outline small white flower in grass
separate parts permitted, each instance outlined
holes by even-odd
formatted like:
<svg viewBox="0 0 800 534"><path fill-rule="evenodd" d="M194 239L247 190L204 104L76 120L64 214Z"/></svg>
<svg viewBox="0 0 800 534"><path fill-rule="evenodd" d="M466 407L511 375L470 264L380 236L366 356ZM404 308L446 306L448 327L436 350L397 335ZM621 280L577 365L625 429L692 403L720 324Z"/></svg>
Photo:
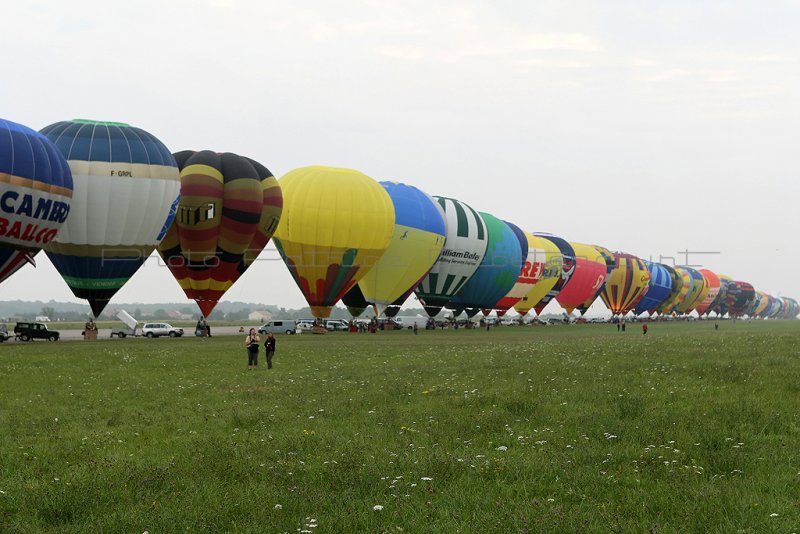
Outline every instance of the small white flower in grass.
<svg viewBox="0 0 800 534"><path fill-rule="evenodd" d="M381 511L385 508L381 505L374 505L373 508L374 511Z"/></svg>
<svg viewBox="0 0 800 534"><path fill-rule="evenodd" d="M431 481L434 480L430 477L421 477L421 480L424 481Z"/></svg>
<svg viewBox="0 0 800 534"><path fill-rule="evenodd" d="M275 504L274 509L279 510L280 510L284 507L280 504Z"/></svg>
<svg viewBox="0 0 800 534"><path fill-rule="evenodd" d="M770 516L772 518L777 517L780 515L777 513L771 513Z"/></svg>
<svg viewBox="0 0 800 534"><path fill-rule="evenodd" d="M504 445L498 446L495 450L499 451L504 452L508 450L508 447Z"/></svg>

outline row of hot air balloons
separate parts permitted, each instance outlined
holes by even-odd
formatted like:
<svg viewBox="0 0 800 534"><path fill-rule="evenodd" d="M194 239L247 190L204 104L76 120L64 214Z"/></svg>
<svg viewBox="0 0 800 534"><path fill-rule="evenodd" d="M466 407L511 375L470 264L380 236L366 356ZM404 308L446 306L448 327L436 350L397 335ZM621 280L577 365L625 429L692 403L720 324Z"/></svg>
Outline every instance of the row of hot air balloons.
<svg viewBox="0 0 800 534"><path fill-rule="evenodd" d="M752 286L706 270L662 265L593 245L570 242L550 234L529 232L453 198L430 196L414 186L393 182L378 182L355 170L316 166L291 170L279 182L265 166L245 156L208 150L171 153L154 135L124 123L77 120L58 122L36 132L24 126L0 119L0 283L43 248L76 297L87 299L96 317L156 248L186 294L206 316L272 239L316 317L327 317L340 299L355 316L372 304L378 313L392 316L413 292L432 317L444 308L469 314L541 311L553 299L568 312L584 312L600 297L613 314L639 313L662 314L711 313L760 317L795 317L800 311L797 301L756 292Z"/></svg>

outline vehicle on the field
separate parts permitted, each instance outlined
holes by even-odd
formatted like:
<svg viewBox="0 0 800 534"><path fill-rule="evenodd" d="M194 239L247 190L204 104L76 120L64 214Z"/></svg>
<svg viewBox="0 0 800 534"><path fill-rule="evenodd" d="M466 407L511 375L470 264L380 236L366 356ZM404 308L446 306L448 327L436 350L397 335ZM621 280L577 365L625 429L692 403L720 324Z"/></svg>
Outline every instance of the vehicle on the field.
<svg viewBox="0 0 800 534"><path fill-rule="evenodd" d="M418 329L425 329L430 318L419 315L415 316L397 316L392 319L398 326L400 328L413 329L413 327L416 323Z"/></svg>
<svg viewBox="0 0 800 534"><path fill-rule="evenodd" d="M151 338L163 336L176 337L181 337L184 333L183 329L174 327L168 323L158 323L154 322L152 323L144 323L142 330L142 335Z"/></svg>
<svg viewBox="0 0 800 534"><path fill-rule="evenodd" d="M3 342L9 339L11 336L8 332L7 327L8 326L4 324L0 324L0 342Z"/></svg>
<svg viewBox="0 0 800 534"><path fill-rule="evenodd" d="M16 337L23 341L29 341L35 339L46 339L49 341L57 341L60 337L60 333L57 331L49 330L46 324L39 322L17 322L14 328L15 337Z"/></svg>
<svg viewBox="0 0 800 534"><path fill-rule="evenodd" d="M324 322L327 330L332 331L347 331L349 328L349 322L339 319L326 319Z"/></svg>
<svg viewBox="0 0 800 534"><path fill-rule="evenodd" d="M120 320L128 326L122 327L115 327L111 329L111 337L117 336L120 338L124 338L127 336L136 336L140 334L137 331L138 325L138 321L124 310L122 310L116 314Z"/></svg>
<svg viewBox="0 0 800 534"><path fill-rule="evenodd" d="M273 333L274 334L279 333L294 334L298 325L297 321L290 319L286 319L284 320L273 320L266 323L258 329L258 333L261 334Z"/></svg>

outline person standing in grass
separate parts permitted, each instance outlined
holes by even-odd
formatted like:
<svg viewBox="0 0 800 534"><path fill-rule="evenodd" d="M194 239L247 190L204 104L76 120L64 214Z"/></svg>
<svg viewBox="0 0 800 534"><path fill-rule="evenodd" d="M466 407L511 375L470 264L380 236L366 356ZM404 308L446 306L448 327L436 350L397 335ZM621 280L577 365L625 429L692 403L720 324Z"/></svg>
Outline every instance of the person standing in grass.
<svg viewBox="0 0 800 534"><path fill-rule="evenodd" d="M272 361L276 348L276 340L272 332L269 332L265 342L265 352L268 369L272 369Z"/></svg>
<svg viewBox="0 0 800 534"><path fill-rule="evenodd" d="M248 370L256 369L258 362L258 355L260 339L255 328L251 328L248 335L245 340L245 344L248 352Z"/></svg>
<svg viewBox="0 0 800 534"><path fill-rule="evenodd" d="M648 331L648 325L647 323L643 323L642 326L643 334L646 335Z"/></svg>

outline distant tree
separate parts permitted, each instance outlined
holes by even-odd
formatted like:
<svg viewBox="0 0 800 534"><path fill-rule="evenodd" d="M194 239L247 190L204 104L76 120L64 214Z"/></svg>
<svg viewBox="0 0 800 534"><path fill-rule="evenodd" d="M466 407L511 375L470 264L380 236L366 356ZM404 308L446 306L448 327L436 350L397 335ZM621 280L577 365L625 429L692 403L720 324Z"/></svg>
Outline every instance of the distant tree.
<svg viewBox="0 0 800 534"><path fill-rule="evenodd" d="M195 311L191 308L187 306L180 308L179 312L182 314L187 315L193 315Z"/></svg>
<svg viewBox="0 0 800 534"><path fill-rule="evenodd" d="M41 315L44 316L48 317L52 320L56 320L57 319L56 314L56 310L52 307L47 306L41 308Z"/></svg>
<svg viewBox="0 0 800 534"><path fill-rule="evenodd" d="M162 308L157 308L151 315L152 318L157 319L166 319L167 317L167 311Z"/></svg>
<svg viewBox="0 0 800 534"><path fill-rule="evenodd" d="M138 318L142 317L142 312L141 308L137 307L134 311L134 318L138 319Z"/></svg>

